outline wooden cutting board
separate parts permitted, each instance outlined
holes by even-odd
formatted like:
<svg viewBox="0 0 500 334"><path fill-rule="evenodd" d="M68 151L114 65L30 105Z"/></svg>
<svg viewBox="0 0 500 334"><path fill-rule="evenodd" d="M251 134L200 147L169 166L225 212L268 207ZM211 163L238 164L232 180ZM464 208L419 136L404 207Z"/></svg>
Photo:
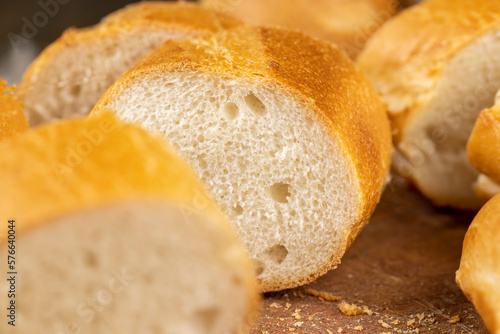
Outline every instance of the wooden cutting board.
<svg viewBox="0 0 500 334"><path fill-rule="evenodd" d="M338 268L305 287L265 295L261 311L251 334L295 333L470 333L479 334L488 333L472 304L467 300L455 282L455 272L458 268L463 238L474 215L470 214L435 208L425 199L401 179L396 178L388 187L369 224L360 235L346 254ZM351 308L352 313L366 312L359 315L345 315L340 308L342 304L345 310ZM340 297L340 301L333 301L335 296ZM325 293L322 298L314 295Z"/></svg>

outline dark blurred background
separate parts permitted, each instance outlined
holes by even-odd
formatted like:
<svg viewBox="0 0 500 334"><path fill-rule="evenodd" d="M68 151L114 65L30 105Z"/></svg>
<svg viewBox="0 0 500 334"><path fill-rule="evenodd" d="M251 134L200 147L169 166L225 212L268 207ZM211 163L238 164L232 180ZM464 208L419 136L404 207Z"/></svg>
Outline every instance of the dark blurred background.
<svg viewBox="0 0 500 334"><path fill-rule="evenodd" d="M38 54L44 48L60 36L64 30L70 27L83 27L95 24L104 16L126 5L136 1L130 0L0 0L0 77L7 79L9 85L19 82L24 71L29 64ZM418 0L402 0L403 7L409 6Z"/></svg>

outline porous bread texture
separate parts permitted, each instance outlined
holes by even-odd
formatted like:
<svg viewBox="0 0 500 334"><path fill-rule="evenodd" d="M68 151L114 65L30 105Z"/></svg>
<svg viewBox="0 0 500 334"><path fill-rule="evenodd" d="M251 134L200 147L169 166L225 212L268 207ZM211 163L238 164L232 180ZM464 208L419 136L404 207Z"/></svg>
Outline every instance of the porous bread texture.
<svg viewBox="0 0 500 334"><path fill-rule="evenodd" d="M110 114L104 114L88 120L71 120L40 127L0 144L3 155L0 165L0 216L2 220L15 219L18 279L17 284L17 326L13 327L2 321L1 333L58 333L70 330L82 333L135 333L139 332L188 334L195 333L246 333L257 302L257 287L249 261L228 223L210 199L190 168L162 138L152 137L143 130L117 122ZM7 223L1 226L0 255L7 257ZM9 298L1 298L0 307L7 309ZM8 281L2 280L0 288L7 292ZM8 271L6 260L2 266L4 272Z"/></svg>
<svg viewBox="0 0 500 334"><path fill-rule="evenodd" d="M97 114L103 109L114 110L119 118L165 135L191 164L224 211L230 216L247 251L256 260L262 291L280 290L307 283L337 266L345 251L365 224L378 200L388 172L391 149L388 122L377 96L347 58L336 48L298 33L275 29L245 27L198 40L169 41L142 60L115 83L96 106L93 113Z"/></svg>
<svg viewBox="0 0 500 334"><path fill-rule="evenodd" d="M498 227L498 223L500 215L500 195L497 195L484 206L478 214L470 226L465 237L459 269L456 274L456 281L468 299L472 302L491 333L500 333L500 310L498 306L500 303L500 242L500 230Z"/></svg>
<svg viewBox="0 0 500 334"><path fill-rule="evenodd" d="M467 161L466 144L480 110L492 105L496 92L500 86L500 21L496 18L500 11L500 3L488 0L480 5L471 0L463 0L452 2L441 0L430 0L410 8L396 17L376 33L358 60L359 65L387 104L393 127L394 140L399 153L395 168L398 173L413 181L419 190L437 205L466 209L476 209L482 204L474 192L473 187L479 174ZM415 27L419 27L419 33L415 35Z"/></svg>
<svg viewBox="0 0 500 334"><path fill-rule="evenodd" d="M166 39L171 39L200 36L238 25L238 21L228 16L210 11L195 4L179 3L143 2L131 5L108 16L97 26L81 29L70 28L56 41L43 51L27 71L20 86L19 95L26 108L30 125L36 125L56 119L82 116L87 115L101 96L121 74L146 54L162 43Z"/></svg>
<svg viewBox="0 0 500 334"><path fill-rule="evenodd" d="M28 129L28 124L21 105L18 101L15 95L11 92L15 87L7 87L6 81L0 78L0 141L13 137L18 133Z"/></svg>
<svg viewBox="0 0 500 334"><path fill-rule="evenodd" d="M468 158L470 162L481 174L478 179L475 186L476 192L480 198L487 199L500 192L500 95L497 93L495 104L492 108L483 110L479 116L475 124L474 129L469 139L467 150Z"/></svg>
<svg viewBox="0 0 500 334"><path fill-rule="evenodd" d="M270 26L280 26L286 28L299 30L321 39L336 43L353 59L358 55L371 35L390 18L396 12L398 5L398 0L319 0L314 1L304 0L291 1L287 0L241 0L237 1L225 0L203 0L202 4L207 7L219 11L224 11L252 24Z"/></svg>

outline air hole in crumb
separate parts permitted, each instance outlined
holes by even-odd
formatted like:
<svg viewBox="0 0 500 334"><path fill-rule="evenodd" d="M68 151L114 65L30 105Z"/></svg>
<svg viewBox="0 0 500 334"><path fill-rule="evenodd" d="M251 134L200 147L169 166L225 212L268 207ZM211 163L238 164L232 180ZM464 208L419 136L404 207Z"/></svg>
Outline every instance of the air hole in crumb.
<svg viewBox="0 0 500 334"><path fill-rule="evenodd" d="M288 203L288 198L290 195L289 189L289 185L284 183L276 183L270 187L270 193L272 198L276 201L280 203Z"/></svg>
<svg viewBox="0 0 500 334"><path fill-rule="evenodd" d="M205 170L206 169L208 168L208 164L204 158L204 154L203 156L199 156L198 159L200 167Z"/></svg>
<svg viewBox="0 0 500 334"><path fill-rule="evenodd" d="M204 113L204 110L198 110L197 113L198 114L200 115Z"/></svg>
<svg viewBox="0 0 500 334"><path fill-rule="evenodd" d="M71 95L72 95L76 96L80 94L81 90L81 86L79 85L75 85L71 87L70 92L71 90Z"/></svg>
<svg viewBox="0 0 500 334"><path fill-rule="evenodd" d="M264 270L264 266L262 262L257 260L255 260L255 271L257 276L259 276L263 274Z"/></svg>
<svg viewBox="0 0 500 334"><path fill-rule="evenodd" d="M310 116L306 116L306 124L309 125L309 126L313 124L313 121L311 117Z"/></svg>
<svg viewBox="0 0 500 334"><path fill-rule="evenodd" d="M96 254L93 252L89 251L85 253L85 262L87 266L94 268L98 267L98 260Z"/></svg>
<svg viewBox="0 0 500 334"><path fill-rule="evenodd" d="M250 93L245 97L245 101L250 110L257 114L263 116L266 112L266 107L263 102L252 93Z"/></svg>
<svg viewBox="0 0 500 334"><path fill-rule="evenodd" d="M200 329L203 329L203 332L211 332L220 314L220 310L219 309L214 307L210 307L205 309L199 310L195 312L193 319Z"/></svg>
<svg viewBox="0 0 500 334"><path fill-rule="evenodd" d="M243 213L243 209L240 204L237 204L234 208L234 213L237 215L241 215Z"/></svg>
<svg viewBox="0 0 500 334"><path fill-rule="evenodd" d="M204 142L205 139L203 134L199 134L197 138L197 141L200 142Z"/></svg>
<svg viewBox="0 0 500 334"><path fill-rule="evenodd" d="M233 102L227 102L224 107L224 111L228 119L233 120L238 117L239 113L239 107Z"/></svg>
<svg viewBox="0 0 500 334"><path fill-rule="evenodd" d="M275 245L266 251L265 254L270 260L276 264L281 264L286 258L288 254L288 252L287 248L283 245Z"/></svg>

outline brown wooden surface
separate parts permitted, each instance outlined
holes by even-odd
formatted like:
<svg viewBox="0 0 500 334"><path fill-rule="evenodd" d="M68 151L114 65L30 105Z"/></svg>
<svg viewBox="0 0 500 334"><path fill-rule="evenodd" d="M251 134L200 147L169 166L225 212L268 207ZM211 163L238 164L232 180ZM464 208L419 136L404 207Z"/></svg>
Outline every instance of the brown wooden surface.
<svg viewBox="0 0 500 334"><path fill-rule="evenodd" d="M482 321L455 283L455 272L458 268L463 237L474 215L435 208L420 195L400 179L396 179L389 186L370 222L347 253L339 267L306 287L268 294L264 298L261 313L251 334L296 333L338 333L340 328L342 333L487 333ZM362 307L366 306L373 314L350 316L343 314L339 308L340 302L324 301L307 293L307 288L341 297L342 301ZM460 322L453 321L453 316L459 316Z"/></svg>

